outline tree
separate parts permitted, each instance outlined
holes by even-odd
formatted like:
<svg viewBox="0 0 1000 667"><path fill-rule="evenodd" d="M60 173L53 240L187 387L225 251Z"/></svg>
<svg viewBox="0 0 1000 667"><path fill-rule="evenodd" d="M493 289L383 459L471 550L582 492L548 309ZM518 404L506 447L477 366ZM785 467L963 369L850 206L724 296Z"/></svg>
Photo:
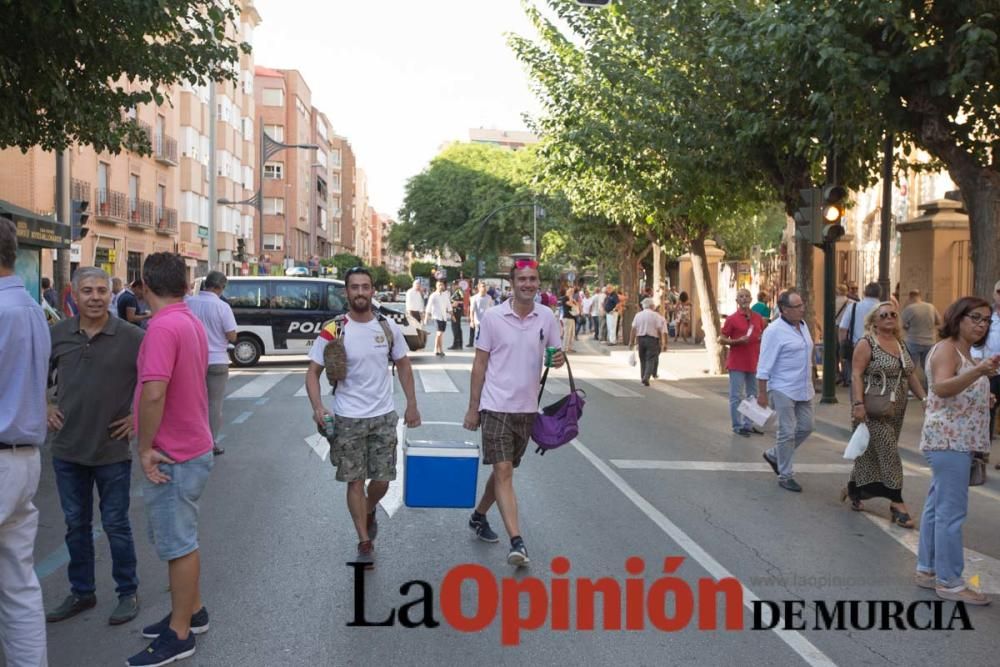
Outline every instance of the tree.
<svg viewBox="0 0 1000 667"><path fill-rule="evenodd" d="M415 278L433 278L433 274L436 266L433 262L413 261L410 266L410 274Z"/></svg>
<svg viewBox="0 0 1000 667"><path fill-rule="evenodd" d="M337 277L342 279L347 271L352 267L365 266L361 257L347 253L339 253L331 257L322 259L321 264L325 266L334 267L337 269Z"/></svg>
<svg viewBox="0 0 1000 667"><path fill-rule="evenodd" d="M399 290L407 290L412 286L414 279L409 274L403 273L394 274L391 281L394 287Z"/></svg>
<svg viewBox="0 0 1000 667"><path fill-rule="evenodd" d="M387 269L383 266L374 266L372 267L368 267L372 277L373 288L374 287L378 289L387 287L390 283L391 277Z"/></svg>
<svg viewBox="0 0 1000 667"><path fill-rule="evenodd" d="M134 121L123 118L123 112L146 103L164 103L166 88L183 81L202 86L217 80L234 80L239 76L238 60L240 52L250 52L250 45L228 35L239 35L238 10L234 4L199 0L68 2L60 0L0 2L0 21L8 36L0 50L0 148L18 146L25 150L37 144L46 150L63 149L75 142L92 145L99 151L119 152L124 147L143 154L151 151L151 136Z"/></svg>

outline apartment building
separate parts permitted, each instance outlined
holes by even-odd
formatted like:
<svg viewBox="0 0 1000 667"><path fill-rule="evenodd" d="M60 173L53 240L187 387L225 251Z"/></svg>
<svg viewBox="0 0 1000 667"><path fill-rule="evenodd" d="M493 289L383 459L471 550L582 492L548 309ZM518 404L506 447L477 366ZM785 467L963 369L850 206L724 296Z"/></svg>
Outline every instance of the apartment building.
<svg viewBox="0 0 1000 667"><path fill-rule="evenodd" d="M512 150L516 150L530 144L534 144L539 141L538 136L526 131L503 130L480 128L469 129L469 140L473 143L484 143L498 146Z"/></svg>
<svg viewBox="0 0 1000 667"><path fill-rule="evenodd" d="M355 204L354 205L356 160L350 142L342 136L336 136L334 145L338 148L341 161L340 196L339 240L335 246L335 253L346 253L360 255L356 245Z"/></svg>
<svg viewBox="0 0 1000 667"><path fill-rule="evenodd" d="M340 221L342 201L341 180L341 149L328 117L322 112L313 107L312 112L313 135L312 142L318 146L315 156L315 183L313 188L310 209L313 214L311 254L316 259L330 257L335 253L334 249L340 238Z"/></svg>
<svg viewBox="0 0 1000 667"><path fill-rule="evenodd" d="M372 266L379 266L384 263L383 256L383 243L382 232L383 216L373 209L370 209L370 215L371 221L370 225L371 251L371 255L369 264Z"/></svg>
<svg viewBox="0 0 1000 667"><path fill-rule="evenodd" d="M355 166L354 172L353 215L355 230L355 244L356 254L362 258L366 263L371 264L372 254L371 211L368 204L367 175L362 168Z"/></svg>

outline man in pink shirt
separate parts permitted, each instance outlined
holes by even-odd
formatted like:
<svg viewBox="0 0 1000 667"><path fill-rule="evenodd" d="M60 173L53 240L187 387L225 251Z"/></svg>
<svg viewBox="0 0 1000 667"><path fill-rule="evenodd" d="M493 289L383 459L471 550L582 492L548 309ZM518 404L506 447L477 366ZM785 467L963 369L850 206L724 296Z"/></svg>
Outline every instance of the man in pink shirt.
<svg viewBox="0 0 1000 667"><path fill-rule="evenodd" d="M483 464L494 466L482 497L468 523L481 540L494 543L500 540L489 525L486 514L495 501L498 506L512 545L507 560L510 565L522 566L530 562L520 533L517 502L513 486L513 469L518 466L527 447L538 408L537 401L545 347L560 347L561 339L559 324L551 309L534 301L539 285L538 266L536 260L525 259L516 261L511 273L513 296L499 306L486 311L476 332L476 350L471 379L470 400L464 423L465 429L474 430L482 426ZM565 362L563 353L560 349L554 356L553 365L558 368Z"/></svg>
<svg viewBox="0 0 1000 667"><path fill-rule="evenodd" d="M201 601L199 587L200 560L198 549L198 502L213 465L213 439L209 424L207 387L208 345L204 327L183 301L187 290L185 261L175 253L156 253L148 256L142 269L147 299L153 314L138 354L138 380L134 404L140 464L146 479L142 491L150 533L160 559L168 562L172 611L164 619L143 629L143 636L155 639L148 648L127 660L130 666L160 665L195 654L195 635L208 630L208 615Z"/></svg>

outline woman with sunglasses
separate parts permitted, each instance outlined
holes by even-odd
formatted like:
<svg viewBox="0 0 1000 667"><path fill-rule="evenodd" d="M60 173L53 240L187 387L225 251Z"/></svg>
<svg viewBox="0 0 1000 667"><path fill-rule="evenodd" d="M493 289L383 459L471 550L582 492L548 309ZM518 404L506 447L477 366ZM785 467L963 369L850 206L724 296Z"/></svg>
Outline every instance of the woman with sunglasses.
<svg viewBox="0 0 1000 667"><path fill-rule="evenodd" d="M841 491L841 502L850 497L851 510L863 511L863 499L883 497L889 500L891 521L899 526L912 529L915 525L902 498L903 471L898 446L902 426L907 406L907 388L923 401L925 391L913 371L914 366L903 342L897 308L891 301L880 303L869 311L864 320L864 335L855 347L852 359L852 427L865 423L870 433L869 444L865 452L857 458L847 486ZM884 385L891 402L891 408L885 416L868 415L865 408L863 392L865 387L874 386L880 391Z"/></svg>
<svg viewBox="0 0 1000 667"><path fill-rule="evenodd" d="M990 447L988 429L991 398L988 377L995 374L1000 364L1000 355L989 357L977 363L971 359L971 348L982 344L986 337L990 321L990 304L979 297L963 297L951 305L945 313L939 341L930 351L927 362L929 391L920 443L920 447L931 467L932 477L922 516L915 582L918 586L935 590L938 597L978 605L990 604L990 598L966 587L962 575L964 563L962 528L967 512L971 463L973 452L988 452Z"/></svg>

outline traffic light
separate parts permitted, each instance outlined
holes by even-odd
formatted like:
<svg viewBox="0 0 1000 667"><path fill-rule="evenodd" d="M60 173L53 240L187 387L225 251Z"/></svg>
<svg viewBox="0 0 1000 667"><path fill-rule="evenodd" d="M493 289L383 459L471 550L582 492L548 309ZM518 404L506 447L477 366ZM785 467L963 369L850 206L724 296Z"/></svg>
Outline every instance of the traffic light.
<svg viewBox="0 0 1000 667"><path fill-rule="evenodd" d="M845 213L845 207L847 194L846 189L838 185L827 185L823 191L823 200L821 206L821 220L822 228L819 237L814 239L814 243L821 244L825 241L833 242L845 234L845 230L841 223Z"/></svg>
<svg viewBox="0 0 1000 667"><path fill-rule="evenodd" d="M78 241L84 238L90 231L86 226L90 217L87 211L90 202L86 200L72 200L70 221L71 231L71 241Z"/></svg>
<svg viewBox="0 0 1000 667"><path fill-rule="evenodd" d="M800 207L794 216L798 236L807 239L816 246L823 247L825 243L834 241L844 235L845 231L840 223L843 218L845 209L846 191L841 185L829 185L822 189L812 188L800 190Z"/></svg>
<svg viewBox="0 0 1000 667"><path fill-rule="evenodd" d="M246 243L244 238L236 238L237 248L235 257L236 261L241 262L246 261Z"/></svg>

